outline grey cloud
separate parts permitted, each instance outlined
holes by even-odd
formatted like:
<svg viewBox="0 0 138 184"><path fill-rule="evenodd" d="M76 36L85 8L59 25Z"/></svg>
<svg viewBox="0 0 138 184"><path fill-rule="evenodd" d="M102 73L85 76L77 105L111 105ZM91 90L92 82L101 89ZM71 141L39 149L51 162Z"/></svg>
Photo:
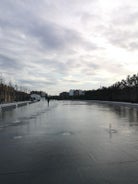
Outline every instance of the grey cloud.
<svg viewBox="0 0 138 184"><path fill-rule="evenodd" d="M86 62L87 67L95 69L98 69L100 66L97 64L90 62Z"/></svg>
<svg viewBox="0 0 138 184"><path fill-rule="evenodd" d="M111 15L108 25L104 26L104 24L101 32L101 34L105 36L110 43L118 47L118 46L123 48L125 49L132 50L137 48L137 46L136 46L138 42L137 37L138 39L138 29L136 25L138 17L138 12L137 8L129 6L127 6L123 5L114 10ZM99 30L97 26L98 31L100 31L100 27L99 26Z"/></svg>
<svg viewBox="0 0 138 184"><path fill-rule="evenodd" d="M69 1L62 0L58 0L55 2L56 6L57 7L61 6L62 3L62 5L65 9L66 10L70 9L68 10L73 11L75 9L80 9L78 10L82 9L86 9L84 8L88 5L89 6L93 5L93 4L98 2L100 0L67 0ZM50 2L49 0L48 2Z"/></svg>
<svg viewBox="0 0 138 184"><path fill-rule="evenodd" d="M96 0L84 0L86 1L82 0L70 0L68 1L70 5L71 3L72 5L77 4L75 5L81 4L82 6L86 4L87 3L93 3L98 1ZM65 0L61 0L63 1Z"/></svg>
<svg viewBox="0 0 138 184"><path fill-rule="evenodd" d="M138 39L138 34L137 30L133 30L131 31L128 29L119 28L115 27L117 28L113 27L115 28L111 28L111 30L106 32L106 36L110 42L114 45L130 50L135 49L138 47L136 46L138 42L137 37Z"/></svg>
<svg viewBox="0 0 138 184"><path fill-rule="evenodd" d="M17 70L18 68L18 70L22 68L24 66L22 64L16 61L16 60L6 56L0 54L0 68L5 69L12 70L10 69L15 70Z"/></svg>
<svg viewBox="0 0 138 184"><path fill-rule="evenodd" d="M96 44L92 44L87 41L87 43L80 33L72 29L69 29L57 24L53 21L43 20L40 16L36 16L36 15L33 9L26 8L31 4L28 5L28 1L22 1L26 3L27 4L21 3L13 3L13 0L8 6L7 0L6 2L2 4L1 10L3 10L3 12L1 12L0 24L2 25L2 28L10 30L17 30L29 37L39 42L39 44L47 50L63 50L78 46L83 47L83 46L92 49L97 49ZM5 9L8 7L7 13L5 15Z"/></svg>
<svg viewBox="0 0 138 184"><path fill-rule="evenodd" d="M133 50L138 49L138 40L137 42L135 41L131 42L130 42L129 46L131 50Z"/></svg>
<svg viewBox="0 0 138 184"><path fill-rule="evenodd" d="M53 71L54 73L63 74L68 74L72 68L77 67L76 64L77 63L73 60L67 60L66 62L64 61L60 61L57 59L45 59L41 60L35 62L37 63L43 67L43 68L47 68L49 71Z"/></svg>
<svg viewBox="0 0 138 184"><path fill-rule="evenodd" d="M79 80L71 79L64 79L61 81L65 82L74 83L79 83L80 81Z"/></svg>
<svg viewBox="0 0 138 184"><path fill-rule="evenodd" d="M92 24L96 25L98 20L98 22L101 22L102 17L99 16L101 15L96 12L89 13L87 12L82 12L84 13L80 12L80 19L82 23L83 27L85 24L85 26L89 26L90 23L94 23Z"/></svg>
<svg viewBox="0 0 138 184"><path fill-rule="evenodd" d="M95 43L91 43L85 40L81 34L81 33L78 32L72 29L68 29L64 27L60 26L55 23L47 21L44 22L40 20L38 20L27 27L26 33L38 40L40 40L39 41L45 49L52 50L62 50L62 52L67 49L76 48L81 47L85 49L89 49L93 50L98 49L97 45Z"/></svg>
<svg viewBox="0 0 138 184"><path fill-rule="evenodd" d="M113 24L115 24L117 26L131 26L136 23L137 23L138 15L138 11L136 7L126 6L122 5L124 6L119 7L119 8L114 10L113 13L111 20Z"/></svg>
<svg viewBox="0 0 138 184"><path fill-rule="evenodd" d="M101 67L101 63L97 62L98 59L99 61L104 59L102 58L101 57L96 55L92 55L86 54L87 55L82 55L80 58L81 64L84 69L87 68L85 69L95 70L99 69Z"/></svg>
<svg viewBox="0 0 138 184"><path fill-rule="evenodd" d="M98 47L96 44L85 41L83 43L83 48L86 50L90 51L90 50L94 51L102 49L100 48L102 47Z"/></svg>
<svg viewBox="0 0 138 184"><path fill-rule="evenodd" d="M90 76L94 76L98 74L103 72L103 71L114 74L121 74L124 69L124 65L120 63L121 64L117 63L112 63L112 61L111 61L105 57L103 56L97 56L96 59L93 55L93 57L88 55L89 56L84 56L89 60L82 59L83 67L81 68L81 72L87 76L87 75ZM98 61L100 62L97 62Z"/></svg>
<svg viewBox="0 0 138 184"><path fill-rule="evenodd" d="M63 28L55 24L51 23L45 22L45 24L39 24L41 23L35 24L33 25L29 31L34 37L39 39L39 40L46 48L47 49L62 49L67 48L68 45L73 44L74 44L81 41L81 39L75 31Z"/></svg>
<svg viewBox="0 0 138 184"><path fill-rule="evenodd" d="M91 63L87 64L81 69L81 71L82 73L87 76L92 76L96 75L97 71L101 69L101 67L95 64L91 64L93 63L89 64Z"/></svg>
<svg viewBox="0 0 138 184"><path fill-rule="evenodd" d="M55 85L55 80L54 82L50 81L46 81L36 80L38 81L34 80L25 80L21 79L23 80L19 80L17 81L25 86L29 86L31 87L35 86L43 88L41 87L47 87L47 85Z"/></svg>

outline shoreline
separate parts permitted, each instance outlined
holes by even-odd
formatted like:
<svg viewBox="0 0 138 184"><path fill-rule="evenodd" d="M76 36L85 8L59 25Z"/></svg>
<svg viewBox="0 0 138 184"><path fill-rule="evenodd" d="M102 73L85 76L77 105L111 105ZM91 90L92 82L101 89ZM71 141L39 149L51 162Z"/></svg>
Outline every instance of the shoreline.
<svg viewBox="0 0 138 184"><path fill-rule="evenodd" d="M87 100L83 99L65 99L61 100L58 101L80 101L91 102L103 104L115 105L122 106L133 107L138 108L138 103L127 102L123 102L122 100L122 102L118 101L109 101L95 100L91 100L85 99Z"/></svg>
<svg viewBox="0 0 138 184"><path fill-rule="evenodd" d="M21 101L19 102L14 102L10 103L0 104L0 111L5 110L11 109L23 106L29 104L30 104L31 101Z"/></svg>
<svg viewBox="0 0 138 184"><path fill-rule="evenodd" d="M138 108L138 103L124 102L111 101L107 101L93 100L85 100L88 101L104 104L115 105L121 106L134 107Z"/></svg>

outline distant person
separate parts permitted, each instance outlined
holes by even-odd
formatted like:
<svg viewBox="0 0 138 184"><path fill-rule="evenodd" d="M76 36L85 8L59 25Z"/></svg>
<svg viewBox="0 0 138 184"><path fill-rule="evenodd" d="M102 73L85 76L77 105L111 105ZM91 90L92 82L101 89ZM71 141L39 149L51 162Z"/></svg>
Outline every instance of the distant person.
<svg viewBox="0 0 138 184"><path fill-rule="evenodd" d="M49 107L50 98L47 98L47 101Z"/></svg>

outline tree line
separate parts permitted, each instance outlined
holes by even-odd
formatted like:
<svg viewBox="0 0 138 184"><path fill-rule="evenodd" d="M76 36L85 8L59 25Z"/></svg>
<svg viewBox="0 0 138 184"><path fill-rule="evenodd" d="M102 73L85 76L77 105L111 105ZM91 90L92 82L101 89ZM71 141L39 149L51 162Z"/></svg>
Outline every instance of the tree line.
<svg viewBox="0 0 138 184"><path fill-rule="evenodd" d="M85 91L85 95L84 97L85 99L98 100L116 101L132 102L133 103L138 102L138 74L131 75L133 76L128 75L127 78L115 83L112 85L108 87L103 87L96 90L93 90Z"/></svg>
<svg viewBox="0 0 138 184"><path fill-rule="evenodd" d="M27 88L20 86L11 84L13 83L11 82L6 83L4 78L1 75L0 77L0 103L5 103L17 101L22 101L29 100L30 98L30 94L29 96Z"/></svg>

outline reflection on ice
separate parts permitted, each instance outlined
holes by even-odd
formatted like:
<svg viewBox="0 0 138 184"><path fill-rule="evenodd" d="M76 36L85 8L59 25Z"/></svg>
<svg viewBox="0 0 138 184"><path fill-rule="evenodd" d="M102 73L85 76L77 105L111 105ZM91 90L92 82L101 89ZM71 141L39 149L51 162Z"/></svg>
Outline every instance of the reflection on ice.
<svg viewBox="0 0 138 184"><path fill-rule="evenodd" d="M127 107L123 106L117 106L111 105L109 106L111 111L112 111L118 116L123 119L124 118L128 123L129 121L129 125L132 126L138 126L138 108Z"/></svg>
<svg viewBox="0 0 138 184"><path fill-rule="evenodd" d="M14 136L13 139L21 139L23 137L21 136Z"/></svg>
<svg viewBox="0 0 138 184"><path fill-rule="evenodd" d="M117 130L112 128L112 124L110 122L109 127L109 133L117 133Z"/></svg>
<svg viewBox="0 0 138 184"><path fill-rule="evenodd" d="M67 131L59 133L64 136L68 136L73 135L73 132Z"/></svg>

